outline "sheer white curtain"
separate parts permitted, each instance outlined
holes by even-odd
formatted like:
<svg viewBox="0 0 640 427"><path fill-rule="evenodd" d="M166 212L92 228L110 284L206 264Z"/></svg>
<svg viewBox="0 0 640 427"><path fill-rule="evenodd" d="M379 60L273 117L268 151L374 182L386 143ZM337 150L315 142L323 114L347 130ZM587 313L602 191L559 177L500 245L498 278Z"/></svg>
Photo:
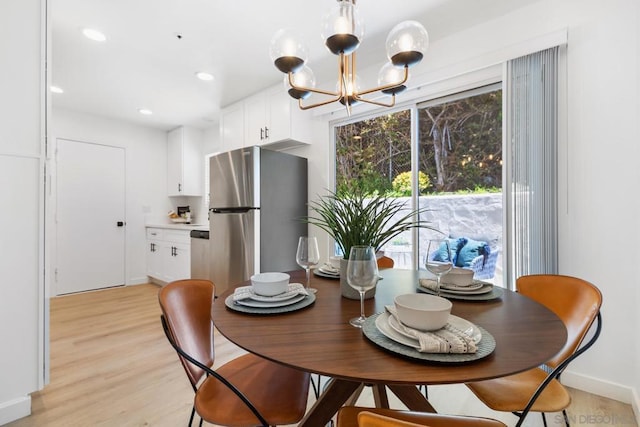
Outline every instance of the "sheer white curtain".
<svg viewBox="0 0 640 427"><path fill-rule="evenodd" d="M506 146L507 160L505 194L506 231L507 255L508 287L513 288L517 277L528 274L545 273L558 273L557 234L557 212L558 94L558 47L545 50L507 62L506 99Z"/></svg>

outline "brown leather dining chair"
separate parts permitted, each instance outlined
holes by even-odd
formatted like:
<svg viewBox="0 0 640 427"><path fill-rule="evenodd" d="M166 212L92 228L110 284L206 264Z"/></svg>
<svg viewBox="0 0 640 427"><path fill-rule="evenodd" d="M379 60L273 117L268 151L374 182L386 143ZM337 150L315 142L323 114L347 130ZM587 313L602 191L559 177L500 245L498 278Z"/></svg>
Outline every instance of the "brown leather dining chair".
<svg viewBox="0 0 640 427"><path fill-rule="evenodd" d="M447 415L377 408L370 408L350 406L345 406L338 412L337 423L337 427L414 427L419 426L442 427L505 427L505 424L493 419L476 417Z"/></svg>
<svg viewBox="0 0 640 427"><path fill-rule="evenodd" d="M493 410L511 412L520 417L517 426L521 425L530 411L541 412L546 427L545 412L562 412L567 426L569 421L566 411L572 400L567 390L559 381L559 377L569 363L592 346L600 334L602 321L600 311L602 296L597 287L587 281L574 277L558 275L529 275L518 278L516 282L517 291L549 308L561 319L567 330L567 340L562 350L543 366L506 377L466 384L469 389L484 403ZM595 321L595 330L588 342L581 344Z"/></svg>
<svg viewBox="0 0 640 427"><path fill-rule="evenodd" d="M191 427L195 412L204 420L213 424L227 426L242 426L255 425L271 426L297 423L305 415L309 385L309 374L277 364L252 354L247 354L234 359L214 370L213 322L210 315L214 296L214 284L207 280L188 279L171 282L159 291L159 301L162 313L161 320L165 334L175 350L195 392L194 404L189 422Z"/></svg>
<svg viewBox="0 0 640 427"><path fill-rule="evenodd" d="M393 268L395 263L393 259L389 257L385 256L381 256L381 257L377 259L377 264L379 269L382 269Z"/></svg>

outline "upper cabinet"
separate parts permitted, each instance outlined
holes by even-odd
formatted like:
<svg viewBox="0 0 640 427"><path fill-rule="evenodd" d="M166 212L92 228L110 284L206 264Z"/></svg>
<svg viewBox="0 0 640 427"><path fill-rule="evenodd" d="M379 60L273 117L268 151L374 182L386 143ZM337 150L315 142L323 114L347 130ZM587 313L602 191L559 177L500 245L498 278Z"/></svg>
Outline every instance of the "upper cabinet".
<svg viewBox="0 0 640 427"><path fill-rule="evenodd" d="M220 119L220 138L222 146L222 151L230 151L244 146L245 130L244 103L241 101L224 108L221 112Z"/></svg>
<svg viewBox="0 0 640 427"><path fill-rule="evenodd" d="M167 161L167 187L169 196L202 196L202 165L203 161L202 148L202 135L199 130L183 126L173 130L168 133Z"/></svg>
<svg viewBox="0 0 640 427"><path fill-rule="evenodd" d="M302 111L297 107L296 101L289 97L282 85L278 85L223 109L220 122L221 139L225 150L255 145L264 146L277 150L311 143L311 120L310 113ZM243 110L242 119L239 113L241 106ZM239 135L242 135L242 142L239 141Z"/></svg>

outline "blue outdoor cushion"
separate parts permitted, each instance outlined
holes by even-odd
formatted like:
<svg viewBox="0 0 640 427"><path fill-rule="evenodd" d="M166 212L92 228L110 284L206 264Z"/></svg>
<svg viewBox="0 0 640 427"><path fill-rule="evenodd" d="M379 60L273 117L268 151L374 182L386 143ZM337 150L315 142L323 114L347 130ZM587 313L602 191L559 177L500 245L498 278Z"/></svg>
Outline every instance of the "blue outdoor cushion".
<svg viewBox="0 0 640 427"><path fill-rule="evenodd" d="M449 242L450 258L454 266L455 265L461 249L467 242L467 238L461 237L459 238L451 238L447 239ZM445 244L441 244L434 256L433 255L433 260L436 261L444 262L448 261L446 254L446 248Z"/></svg>
<svg viewBox="0 0 640 427"><path fill-rule="evenodd" d="M490 247L487 242L472 240L474 239L467 239L467 241L464 245L459 251L455 265L459 267L469 267L473 259L481 255L486 258L490 253Z"/></svg>

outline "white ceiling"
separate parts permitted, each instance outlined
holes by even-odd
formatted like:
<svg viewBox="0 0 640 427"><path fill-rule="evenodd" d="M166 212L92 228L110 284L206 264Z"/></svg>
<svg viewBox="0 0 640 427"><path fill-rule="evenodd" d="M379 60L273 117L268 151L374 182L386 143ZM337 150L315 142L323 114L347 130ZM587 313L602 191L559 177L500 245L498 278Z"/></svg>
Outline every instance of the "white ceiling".
<svg viewBox="0 0 640 427"><path fill-rule="evenodd" d="M283 76L273 65L268 53L271 36L280 28L293 28L304 37L309 48L309 63L319 81L330 81L335 75L336 59L325 47L320 36L322 17L334 4L334 0L247 0L52 0L52 84L60 87L66 92L53 95L53 107L80 111L166 130L184 124L206 129L215 123L220 108L283 80ZM385 60L384 43L386 35L395 24L406 19L419 20L427 29L432 41L480 21L536 0L407 0L391 2L376 0L359 0L358 4L365 27L365 37L359 51L358 68L383 64ZM85 38L80 31L85 27L97 28L106 35L108 41L100 43ZM207 71L215 76L214 82L203 82L195 77L196 71ZM152 110L154 115L144 116L137 112L140 107Z"/></svg>

